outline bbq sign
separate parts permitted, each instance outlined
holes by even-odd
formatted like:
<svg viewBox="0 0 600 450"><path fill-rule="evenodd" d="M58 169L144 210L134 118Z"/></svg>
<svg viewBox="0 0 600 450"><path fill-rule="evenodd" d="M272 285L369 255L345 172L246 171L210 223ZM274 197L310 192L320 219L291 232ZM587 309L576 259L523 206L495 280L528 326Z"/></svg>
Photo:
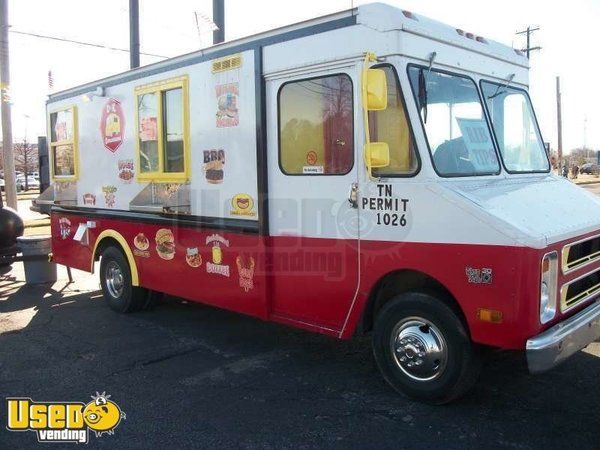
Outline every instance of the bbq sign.
<svg viewBox="0 0 600 450"><path fill-rule="evenodd" d="M110 98L107 102L103 109L100 128L104 146L113 153L119 148L123 141L124 137L124 116L120 102L116 99Z"/></svg>

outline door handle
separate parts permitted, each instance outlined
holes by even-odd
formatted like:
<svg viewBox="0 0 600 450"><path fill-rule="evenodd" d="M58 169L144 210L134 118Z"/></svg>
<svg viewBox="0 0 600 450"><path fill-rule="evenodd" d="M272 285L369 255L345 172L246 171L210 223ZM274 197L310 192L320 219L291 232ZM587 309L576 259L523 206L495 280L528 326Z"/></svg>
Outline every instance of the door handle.
<svg viewBox="0 0 600 450"><path fill-rule="evenodd" d="M350 187L348 196L348 200L352 208L358 208L358 183L352 183Z"/></svg>

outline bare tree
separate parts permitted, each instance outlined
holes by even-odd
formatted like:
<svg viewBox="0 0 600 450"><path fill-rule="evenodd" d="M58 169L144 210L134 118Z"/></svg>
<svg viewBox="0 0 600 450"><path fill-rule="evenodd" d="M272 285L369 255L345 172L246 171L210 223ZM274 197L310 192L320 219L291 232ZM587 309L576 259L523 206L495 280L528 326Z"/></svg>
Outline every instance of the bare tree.
<svg viewBox="0 0 600 450"><path fill-rule="evenodd" d="M24 174L25 190L28 190L28 178L29 174L34 172L38 164L38 154L37 145L32 145L25 140L21 143L14 144L15 169L23 172Z"/></svg>

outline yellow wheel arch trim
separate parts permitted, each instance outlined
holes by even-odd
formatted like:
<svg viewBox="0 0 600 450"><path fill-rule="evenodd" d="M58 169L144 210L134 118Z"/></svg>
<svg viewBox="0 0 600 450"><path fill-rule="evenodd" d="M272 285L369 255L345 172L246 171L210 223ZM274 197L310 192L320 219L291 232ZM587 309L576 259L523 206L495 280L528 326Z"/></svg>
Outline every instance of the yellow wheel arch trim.
<svg viewBox="0 0 600 450"><path fill-rule="evenodd" d="M102 240L109 237L114 239L121 245L129 264L131 275L132 286L139 286L139 279L137 267L133 254L125 238L119 232L112 230L104 230L97 238L94 246L91 263L91 271L93 274L95 255L99 245Z"/></svg>

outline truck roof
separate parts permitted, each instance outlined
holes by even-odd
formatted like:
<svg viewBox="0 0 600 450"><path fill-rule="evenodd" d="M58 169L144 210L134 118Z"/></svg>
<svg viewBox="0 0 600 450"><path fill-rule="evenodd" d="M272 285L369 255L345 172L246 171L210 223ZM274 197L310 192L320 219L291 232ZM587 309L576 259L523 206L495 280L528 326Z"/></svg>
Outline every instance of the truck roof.
<svg viewBox="0 0 600 450"><path fill-rule="evenodd" d="M47 97L49 103L89 92L100 86L106 87L211 59L254 48L262 47L327 31L359 24L381 32L387 32L397 30L431 39L491 57L527 69L528 61L523 53L511 47L411 12L382 3L371 3L347 10L315 18L234 40L214 45L209 47L130 70L51 94ZM405 53L410 56L410 48Z"/></svg>

